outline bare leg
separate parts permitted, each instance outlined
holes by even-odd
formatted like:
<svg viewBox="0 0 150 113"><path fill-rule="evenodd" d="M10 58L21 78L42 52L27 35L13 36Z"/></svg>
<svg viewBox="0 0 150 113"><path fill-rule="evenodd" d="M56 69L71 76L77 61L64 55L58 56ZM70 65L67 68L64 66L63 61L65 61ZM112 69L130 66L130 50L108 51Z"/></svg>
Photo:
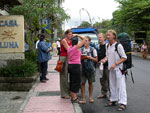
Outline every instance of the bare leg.
<svg viewBox="0 0 150 113"><path fill-rule="evenodd" d="M85 93L85 83L82 83L81 90L81 92L82 100L78 102L81 104L86 104Z"/></svg>
<svg viewBox="0 0 150 113"><path fill-rule="evenodd" d="M89 102L93 103L94 101L92 97L93 91L93 83L91 83L93 82L89 83Z"/></svg>

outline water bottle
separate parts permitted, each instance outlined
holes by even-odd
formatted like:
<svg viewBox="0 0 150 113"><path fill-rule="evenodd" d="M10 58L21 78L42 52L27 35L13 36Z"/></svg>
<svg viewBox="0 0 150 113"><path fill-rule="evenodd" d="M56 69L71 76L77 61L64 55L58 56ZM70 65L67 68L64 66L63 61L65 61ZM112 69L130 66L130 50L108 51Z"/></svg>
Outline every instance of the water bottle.
<svg viewBox="0 0 150 113"><path fill-rule="evenodd" d="M102 70L104 69L103 63L101 63L99 69Z"/></svg>

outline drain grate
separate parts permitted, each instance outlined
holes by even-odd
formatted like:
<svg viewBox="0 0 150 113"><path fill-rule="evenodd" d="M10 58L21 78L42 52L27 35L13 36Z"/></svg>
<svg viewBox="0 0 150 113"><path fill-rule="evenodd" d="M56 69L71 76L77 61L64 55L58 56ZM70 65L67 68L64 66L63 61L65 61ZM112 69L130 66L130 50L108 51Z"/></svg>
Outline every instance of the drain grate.
<svg viewBox="0 0 150 113"><path fill-rule="evenodd" d="M60 96L60 91L48 91L44 92L39 92L38 91L37 96Z"/></svg>
<svg viewBox="0 0 150 113"><path fill-rule="evenodd" d="M59 73L56 71L48 71L48 73Z"/></svg>

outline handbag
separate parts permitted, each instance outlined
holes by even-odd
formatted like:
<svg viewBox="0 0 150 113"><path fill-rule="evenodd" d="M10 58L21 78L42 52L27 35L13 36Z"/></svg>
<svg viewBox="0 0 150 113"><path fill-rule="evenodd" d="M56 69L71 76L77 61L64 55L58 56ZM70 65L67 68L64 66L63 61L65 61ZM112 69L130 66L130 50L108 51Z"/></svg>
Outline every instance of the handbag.
<svg viewBox="0 0 150 113"><path fill-rule="evenodd" d="M58 61L57 62L57 66L56 64L55 70L58 72L63 72L64 70L65 65L65 61L60 61L60 56Z"/></svg>

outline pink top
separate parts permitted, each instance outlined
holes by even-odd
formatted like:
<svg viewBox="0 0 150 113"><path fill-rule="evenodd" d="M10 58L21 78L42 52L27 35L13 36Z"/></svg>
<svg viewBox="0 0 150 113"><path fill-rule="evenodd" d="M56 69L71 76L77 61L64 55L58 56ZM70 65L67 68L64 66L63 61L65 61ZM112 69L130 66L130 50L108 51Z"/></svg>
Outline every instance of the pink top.
<svg viewBox="0 0 150 113"><path fill-rule="evenodd" d="M147 45L142 45L141 50L142 51L147 51Z"/></svg>
<svg viewBox="0 0 150 113"><path fill-rule="evenodd" d="M77 47L75 44L72 48L68 48L68 54L69 60L69 64L81 64L81 51L77 49Z"/></svg>

